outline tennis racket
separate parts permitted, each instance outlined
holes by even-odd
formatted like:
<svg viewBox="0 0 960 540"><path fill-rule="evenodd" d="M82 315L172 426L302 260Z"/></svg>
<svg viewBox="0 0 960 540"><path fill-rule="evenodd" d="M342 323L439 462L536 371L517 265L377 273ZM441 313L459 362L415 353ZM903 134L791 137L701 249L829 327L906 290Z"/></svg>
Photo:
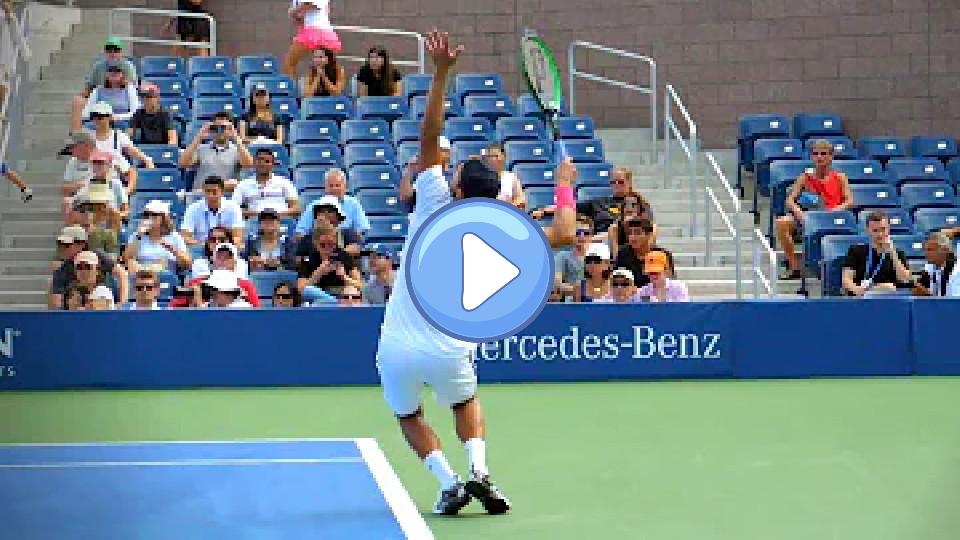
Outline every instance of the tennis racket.
<svg viewBox="0 0 960 540"><path fill-rule="evenodd" d="M558 162L567 157L564 145L560 142L559 129L557 122L562 108L563 94L561 75L554 56L548 45L533 30L527 30L522 38L521 55L520 63L522 68L524 78L529 92L537 101L544 114L549 134L553 137L555 154Z"/></svg>

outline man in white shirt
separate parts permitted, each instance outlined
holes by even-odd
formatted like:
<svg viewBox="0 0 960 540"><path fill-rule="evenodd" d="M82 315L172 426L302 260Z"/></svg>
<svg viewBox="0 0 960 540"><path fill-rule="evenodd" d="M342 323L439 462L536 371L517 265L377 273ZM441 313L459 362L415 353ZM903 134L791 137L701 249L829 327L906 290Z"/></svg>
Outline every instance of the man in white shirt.
<svg viewBox="0 0 960 540"><path fill-rule="evenodd" d="M135 301L125 305L124 309L133 310L156 310L161 309L157 301L160 294L160 284L158 276L155 272L147 270L140 270L135 275L134 293Z"/></svg>
<svg viewBox="0 0 960 540"><path fill-rule="evenodd" d="M929 234L924 246L925 254L927 261L919 278L915 283L913 292L915 296L944 297L960 297L960 270L950 237L944 231L934 231Z"/></svg>
<svg viewBox="0 0 960 540"><path fill-rule="evenodd" d="M252 306L241 297L242 292L237 275L229 270L214 270L203 285L211 289L210 301L207 307L212 308L249 308Z"/></svg>
<svg viewBox="0 0 960 540"><path fill-rule="evenodd" d="M63 181L64 209L66 215L72 206L72 199L80 191L87 187L90 180L96 176L109 178L111 183L116 182L123 186L123 178L127 179L127 185L136 185L136 171L119 151L107 152L97 150L95 135L87 131L74 132L67 141L67 145L59 154L71 156L64 173ZM93 160L95 155L99 161L107 162L112 169L108 174L95 172Z"/></svg>
<svg viewBox="0 0 960 540"><path fill-rule="evenodd" d="M246 179L240 182L233 194L232 200L242 208L245 219L255 218L265 209L275 210L281 218L296 217L300 214L299 196L296 188L289 179L274 173L275 157L270 149L262 148L256 151L254 160L256 173L256 177Z"/></svg>
<svg viewBox="0 0 960 540"><path fill-rule="evenodd" d="M210 176L203 181L203 199L195 202L188 206L185 212L181 227L181 235L188 246L202 244L206 239L211 229L215 227L224 227L230 230L231 237L236 245L243 245L243 220L242 211L236 203L224 197L224 180L217 176Z"/></svg>

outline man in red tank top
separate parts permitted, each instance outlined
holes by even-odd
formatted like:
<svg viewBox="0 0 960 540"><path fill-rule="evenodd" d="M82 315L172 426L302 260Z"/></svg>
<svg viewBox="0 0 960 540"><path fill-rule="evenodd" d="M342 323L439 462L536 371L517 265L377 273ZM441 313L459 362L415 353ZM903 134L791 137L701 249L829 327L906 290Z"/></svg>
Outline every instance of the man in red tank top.
<svg viewBox="0 0 960 540"><path fill-rule="evenodd" d="M846 175L832 169L834 149L832 144L825 140L817 140L811 147L811 153L815 166L815 172L805 172L798 177L786 199L787 214L776 219L776 232L778 240L784 251L789 271L780 279L799 279L802 271L802 260L794 251L794 235L801 231L805 218L805 211L812 209L823 210L846 210L853 205L852 195ZM801 198L808 205L805 210L801 203Z"/></svg>

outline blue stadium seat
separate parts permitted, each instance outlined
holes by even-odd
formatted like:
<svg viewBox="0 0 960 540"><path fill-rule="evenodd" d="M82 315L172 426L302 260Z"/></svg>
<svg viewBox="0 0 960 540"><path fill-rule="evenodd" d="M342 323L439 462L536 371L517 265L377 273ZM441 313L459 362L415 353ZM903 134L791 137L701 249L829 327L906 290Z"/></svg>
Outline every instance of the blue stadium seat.
<svg viewBox="0 0 960 540"><path fill-rule="evenodd" d="M613 171L613 166L605 162L599 163L576 163L577 173L577 186L609 186Z"/></svg>
<svg viewBox="0 0 960 540"><path fill-rule="evenodd" d="M776 239L773 233L773 223L775 218L786 214L785 200L787 195L799 176L804 173L811 173L815 171L814 164L811 160L785 160L772 162L769 168L770 210L768 217L768 224L767 233L773 243Z"/></svg>
<svg viewBox="0 0 960 540"><path fill-rule="evenodd" d="M286 125L298 118L299 118L299 106L297 98L290 96L276 96L270 98L271 111L276 115L279 122Z"/></svg>
<svg viewBox="0 0 960 540"><path fill-rule="evenodd" d="M405 142L419 142L421 134L421 122L416 120L404 119L393 121L392 128L393 139L394 145L398 147Z"/></svg>
<svg viewBox="0 0 960 540"><path fill-rule="evenodd" d="M161 97L161 106L168 111L173 119L182 124L189 120L192 116L192 112L187 98L183 97Z"/></svg>
<svg viewBox="0 0 960 540"><path fill-rule="evenodd" d="M142 79L152 80L153 78L172 77L187 77L187 72L185 62L183 58L171 56L145 56L141 58L140 67L138 74Z"/></svg>
<svg viewBox="0 0 960 540"><path fill-rule="evenodd" d="M527 163L516 165L512 171L517 177L524 188L534 187L553 186L555 181L554 178L554 167L549 164L541 164ZM578 175L578 183L580 178Z"/></svg>
<svg viewBox="0 0 960 540"><path fill-rule="evenodd" d="M308 120L320 120L324 119L333 120L339 122L352 118L354 114L353 103L349 97L343 96L334 96L332 97L319 97L303 98L301 105L301 119Z"/></svg>
<svg viewBox="0 0 960 540"><path fill-rule="evenodd" d="M185 189L180 170L177 169L165 168L146 169L142 168L137 170L137 192L177 192Z"/></svg>
<svg viewBox="0 0 960 540"><path fill-rule="evenodd" d="M804 143L804 149L806 158L811 160L811 147L813 143L819 140L825 140L831 143L834 148L833 160L856 160L858 157L858 153L853 142L849 137L843 136L824 136L807 139Z"/></svg>
<svg viewBox="0 0 960 540"><path fill-rule="evenodd" d="M583 202L612 196L612 189L609 185L604 187L598 186L590 186L577 189L577 199L579 202Z"/></svg>
<svg viewBox="0 0 960 540"><path fill-rule="evenodd" d="M340 130L337 123L332 120L298 120L291 124L289 141L293 145L300 144L323 143L336 143L340 141Z"/></svg>
<svg viewBox="0 0 960 540"><path fill-rule="evenodd" d="M203 76L217 76L228 75L232 76L233 72L233 58L225 56L195 56L189 58L187 63L189 76L192 78Z"/></svg>
<svg viewBox="0 0 960 540"><path fill-rule="evenodd" d="M410 162L413 157L419 153L420 147L420 142L409 141L401 144L397 148L397 165L402 168L406 166L406 164Z"/></svg>
<svg viewBox="0 0 960 540"><path fill-rule="evenodd" d="M543 110L540 106L535 97L529 94L524 94L518 97L516 105L516 112L515 116L526 117L535 117L545 121L545 114ZM561 103L560 117L564 117L569 116L569 111L567 103L564 99Z"/></svg>
<svg viewBox="0 0 960 540"><path fill-rule="evenodd" d="M914 230L914 226L913 221L908 213L903 208L866 208L858 211L858 220L861 232L866 233L866 218L871 212L878 211L883 212L888 218L892 234L913 234Z"/></svg>
<svg viewBox="0 0 960 540"><path fill-rule="evenodd" d="M923 181L929 181L948 182L948 177L946 171L941 162L934 158L918 158L906 159L896 158L889 161L886 167L889 182L893 185L899 187L906 182Z"/></svg>
<svg viewBox="0 0 960 540"><path fill-rule="evenodd" d="M343 157L340 148L337 144L329 143L319 143L317 144L302 144L293 146L291 154L291 165L295 168L299 168L303 166L317 166L330 165L343 168Z"/></svg>
<svg viewBox="0 0 960 540"><path fill-rule="evenodd" d="M950 181L954 186L960 185L960 157L951 159L947 164L946 168Z"/></svg>
<svg viewBox="0 0 960 540"><path fill-rule="evenodd" d="M390 241L370 242L366 242L366 247L371 250L385 249L391 257L396 265L401 259L403 248L403 241Z"/></svg>
<svg viewBox="0 0 960 540"><path fill-rule="evenodd" d="M186 98L190 96L190 85L186 78L172 76L168 77L157 78L150 81L158 87L161 98Z"/></svg>
<svg viewBox="0 0 960 540"><path fill-rule="evenodd" d="M925 235L931 232L947 228L955 228L960 226L960 208L919 208L914 214L914 225L917 232Z"/></svg>
<svg viewBox="0 0 960 540"><path fill-rule="evenodd" d="M257 56L239 56L236 60L236 72L243 80L252 75L269 75L278 73L280 64L276 57L272 55L261 55Z"/></svg>
<svg viewBox="0 0 960 540"><path fill-rule="evenodd" d="M846 175L851 185L856 184L887 182L887 177L882 165L879 161L873 160L844 160L834 162L832 166L833 169Z"/></svg>
<svg viewBox="0 0 960 540"><path fill-rule="evenodd" d="M216 98L198 98L193 101L192 114L193 121L206 121L212 119L215 114L224 111L230 112L235 118L243 112L240 99L236 97L231 98L221 97Z"/></svg>
<svg viewBox="0 0 960 540"><path fill-rule="evenodd" d="M900 201L896 189L886 183L881 184L861 184L851 185L851 189L853 200L852 210L858 212L865 208L896 208L900 206Z"/></svg>
<svg viewBox="0 0 960 540"><path fill-rule="evenodd" d="M407 207L400 199L398 188L393 187L365 189L357 193L357 197L366 214L371 216L384 215L392 216L395 215L406 215L408 211Z"/></svg>
<svg viewBox="0 0 960 540"><path fill-rule="evenodd" d="M546 141L547 139L546 131L542 120L530 117L524 118L512 118L501 118L497 121L495 138L502 143L519 140Z"/></svg>
<svg viewBox="0 0 960 540"><path fill-rule="evenodd" d="M408 112L407 100L399 96L389 96L387 97L363 97L359 98L356 104L356 117L362 119L380 119L384 120L388 123L407 116Z"/></svg>
<svg viewBox="0 0 960 540"><path fill-rule="evenodd" d="M507 156L507 169L512 170L515 165L521 163L535 163L550 164L552 161L552 143L537 141L512 141L504 145Z"/></svg>
<svg viewBox="0 0 960 540"><path fill-rule="evenodd" d="M904 184L901 189L902 206L912 215L918 208L952 208L957 206L957 200L952 186L944 182L918 182Z"/></svg>
<svg viewBox="0 0 960 540"><path fill-rule="evenodd" d="M402 215L371 215L369 219L371 227L366 236L366 243L372 243L398 241L402 241L406 236L408 229L408 217L404 214Z"/></svg>
<svg viewBox="0 0 960 540"><path fill-rule="evenodd" d="M851 211L810 211L805 213L805 222L803 228L804 259L806 267L816 271L822 258L822 252L821 239L827 235L858 234L856 217Z"/></svg>
<svg viewBox="0 0 960 540"><path fill-rule="evenodd" d="M276 271L260 271L250 272L249 277L257 292L258 297L262 299L271 298L274 288L280 283L287 282L295 286L297 282L298 274L294 271L282 270Z"/></svg>
<svg viewBox="0 0 960 540"><path fill-rule="evenodd" d="M369 119L367 120L347 120L342 123L341 128L341 143L347 145L357 142L386 142L391 133L388 125L383 119Z"/></svg>
<svg viewBox="0 0 960 540"><path fill-rule="evenodd" d="M344 159L347 168L351 168L357 165L394 165L396 162L396 157L392 144L383 142L378 143L355 143L345 146Z"/></svg>
<svg viewBox="0 0 960 540"><path fill-rule="evenodd" d="M411 99L407 117L412 120L421 120L425 114L426 100L426 96L415 96ZM446 118L459 117L464 115L463 107L458 100L447 98L444 102Z"/></svg>
<svg viewBox="0 0 960 540"><path fill-rule="evenodd" d="M526 209L529 211L546 207L554 204L554 188L545 186L534 186L524 189L526 200Z"/></svg>
<svg viewBox="0 0 960 540"><path fill-rule="evenodd" d="M466 97L464 101L464 112L466 116L486 118L494 123L500 118L514 116L515 110L513 103L510 97L505 95L472 95Z"/></svg>
<svg viewBox="0 0 960 540"><path fill-rule="evenodd" d="M252 156L255 156L256 152L261 149L268 149L273 153L277 166L286 168L290 168L290 157L286 146L278 144L269 144L256 143L248 145L248 150Z"/></svg>
<svg viewBox="0 0 960 540"><path fill-rule="evenodd" d="M454 167L460 163L467 160L472 156L485 156L488 143L481 141L465 141L453 144L451 155L451 166Z"/></svg>
<svg viewBox="0 0 960 540"><path fill-rule="evenodd" d="M911 156L919 158L925 157L936 158L943 161L946 161L959 155L957 141L954 137L945 136L915 136L910 139L910 152Z"/></svg>
<svg viewBox="0 0 960 540"><path fill-rule="evenodd" d="M485 118L451 118L445 122L444 131L444 135L453 143L464 141L474 141L489 142L492 137L493 129L490 122Z"/></svg>
<svg viewBox="0 0 960 540"><path fill-rule="evenodd" d="M313 189L302 192L299 197L300 207L305 209L309 207L312 203L320 199L321 197L326 196L326 192L319 190Z"/></svg>
<svg viewBox="0 0 960 540"><path fill-rule="evenodd" d="M171 214L177 218L183 217L184 205L175 192L169 191L143 192L138 191L130 196L129 205L130 210L129 215L131 221L137 219L142 218L143 209L149 201L156 200L160 200L170 203Z"/></svg>
<svg viewBox="0 0 960 540"><path fill-rule="evenodd" d="M903 251L907 259L906 263L920 261L925 259L925 255L923 247L925 238L920 235L915 235L911 233L903 234L897 234L891 234L891 240L896 248Z"/></svg>
<svg viewBox="0 0 960 540"><path fill-rule="evenodd" d="M558 119L557 126L559 133L559 138L564 140L569 139L585 139L587 140L594 139L594 133L595 127L592 118L585 116L576 116L574 117L566 117Z"/></svg>
<svg viewBox="0 0 960 540"><path fill-rule="evenodd" d="M802 143L799 139L757 139L754 145L754 169L760 193L768 196L769 176L769 166L771 162L782 160L798 160L804 158Z"/></svg>
<svg viewBox="0 0 960 540"><path fill-rule="evenodd" d="M310 191L323 191L325 187L325 176L328 170L335 165L311 165L299 167L293 170L293 176L292 180L299 193Z"/></svg>
<svg viewBox="0 0 960 540"><path fill-rule="evenodd" d="M244 97L248 97L252 95L254 90L263 88L267 89L271 97L284 96L295 97L299 97L299 89L295 81L287 75L272 74L268 75L264 74L254 74L244 78Z"/></svg>
<svg viewBox="0 0 960 540"><path fill-rule="evenodd" d="M399 186L400 178L398 171L395 167L387 165L359 165L350 169L348 173L348 187L351 192L356 193L366 190L373 189L380 189L384 188L395 189Z"/></svg>
<svg viewBox="0 0 960 540"><path fill-rule="evenodd" d="M408 74L403 77L403 93L409 104L410 97L418 96L427 96L432 82L432 75L426 74Z"/></svg>
<svg viewBox="0 0 960 540"><path fill-rule="evenodd" d="M837 136L844 136L843 124L840 116L834 113L820 112L822 113L800 113L794 116L793 121L793 138L804 140L814 137Z"/></svg>
<svg viewBox="0 0 960 540"><path fill-rule="evenodd" d="M155 167L160 168L178 168L178 163L180 150L177 146L161 144L143 144L137 146L142 152L153 159Z"/></svg>
<svg viewBox="0 0 960 540"><path fill-rule="evenodd" d="M461 102L468 96L490 94L498 95L503 94L503 84L500 75L495 73L464 73L456 75L453 85L453 92Z"/></svg>
<svg viewBox="0 0 960 540"><path fill-rule="evenodd" d="M842 270L848 251L852 246L869 243L869 238L864 235L825 235L822 239L821 286L822 296L843 296L842 281Z"/></svg>
<svg viewBox="0 0 960 540"><path fill-rule="evenodd" d="M763 139L790 138L790 121L786 116L777 114L753 114L741 116L739 120L738 152L740 165L748 171L753 171L754 159L753 151L755 141Z"/></svg>
<svg viewBox="0 0 960 540"><path fill-rule="evenodd" d="M204 76L198 77L193 80L191 94L192 98L217 97L241 97L241 89L236 79L230 74L225 76Z"/></svg>
<svg viewBox="0 0 960 540"><path fill-rule="evenodd" d="M865 137L860 140L858 147L861 159L869 159L879 161L884 164L890 159L894 158L905 157L906 155L903 143L900 139L893 137Z"/></svg>
<svg viewBox="0 0 960 540"><path fill-rule="evenodd" d="M570 140L564 141L563 145L567 156L575 163L601 163L605 160L602 141L598 139L592 140Z"/></svg>

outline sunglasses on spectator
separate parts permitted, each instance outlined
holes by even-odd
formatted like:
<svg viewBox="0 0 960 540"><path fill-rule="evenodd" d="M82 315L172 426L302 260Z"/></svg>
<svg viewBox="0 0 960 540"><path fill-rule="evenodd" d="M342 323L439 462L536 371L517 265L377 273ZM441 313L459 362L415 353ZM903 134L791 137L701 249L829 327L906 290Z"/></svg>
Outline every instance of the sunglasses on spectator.
<svg viewBox="0 0 960 540"><path fill-rule="evenodd" d="M76 270L92 270L95 268L91 265L87 264L79 264L75 266Z"/></svg>
<svg viewBox="0 0 960 540"><path fill-rule="evenodd" d="M91 113L91 118L95 120L100 119L109 119L111 115L107 114L95 113Z"/></svg>
<svg viewBox="0 0 960 540"><path fill-rule="evenodd" d="M142 215L144 218L148 218L159 217L163 215L161 214L149 212L143 212Z"/></svg>
<svg viewBox="0 0 960 540"><path fill-rule="evenodd" d="M225 236L224 236L212 236L208 237L208 242L224 243L229 241L228 240Z"/></svg>
<svg viewBox="0 0 960 540"><path fill-rule="evenodd" d="M107 46L103 49L107 52L122 52L122 49L114 46Z"/></svg>
<svg viewBox="0 0 960 540"><path fill-rule="evenodd" d="M815 156L826 156L831 155L831 152L827 151L814 151L810 153Z"/></svg>
<svg viewBox="0 0 960 540"><path fill-rule="evenodd" d="M335 247L335 243L333 242L317 242L317 246L322 249L326 249L330 248Z"/></svg>
<svg viewBox="0 0 960 540"><path fill-rule="evenodd" d="M360 300L362 299L362 295L358 294L356 295L342 295L341 298L347 300Z"/></svg>
<svg viewBox="0 0 960 540"><path fill-rule="evenodd" d="M294 296L290 293L275 293L274 296L276 299L285 300L291 300Z"/></svg>
<svg viewBox="0 0 960 540"><path fill-rule="evenodd" d="M617 288L626 288L630 286L632 284L628 281L624 280L615 280L611 282L611 286Z"/></svg>
<svg viewBox="0 0 960 540"><path fill-rule="evenodd" d="M588 256L590 257L585 257L584 262L585 260L585 264L600 264L604 262L602 258L595 256Z"/></svg>
<svg viewBox="0 0 960 540"><path fill-rule="evenodd" d="M576 234L579 237L591 236L591 230L589 229L577 229Z"/></svg>
<svg viewBox="0 0 960 540"><path fill-rule="evenodd" d="M613 179L615 180L611 180L610 183L612 185L621 185L626 183L626 181L624 180Z"/></svg>
<svg viewBox="0 0 960 540"><path fill-rule="evenodd" d="M147 285L148 284L139 284L135 285L135 290L139 292L151 291L155 289L155 286L151 284Z"/></svg>

